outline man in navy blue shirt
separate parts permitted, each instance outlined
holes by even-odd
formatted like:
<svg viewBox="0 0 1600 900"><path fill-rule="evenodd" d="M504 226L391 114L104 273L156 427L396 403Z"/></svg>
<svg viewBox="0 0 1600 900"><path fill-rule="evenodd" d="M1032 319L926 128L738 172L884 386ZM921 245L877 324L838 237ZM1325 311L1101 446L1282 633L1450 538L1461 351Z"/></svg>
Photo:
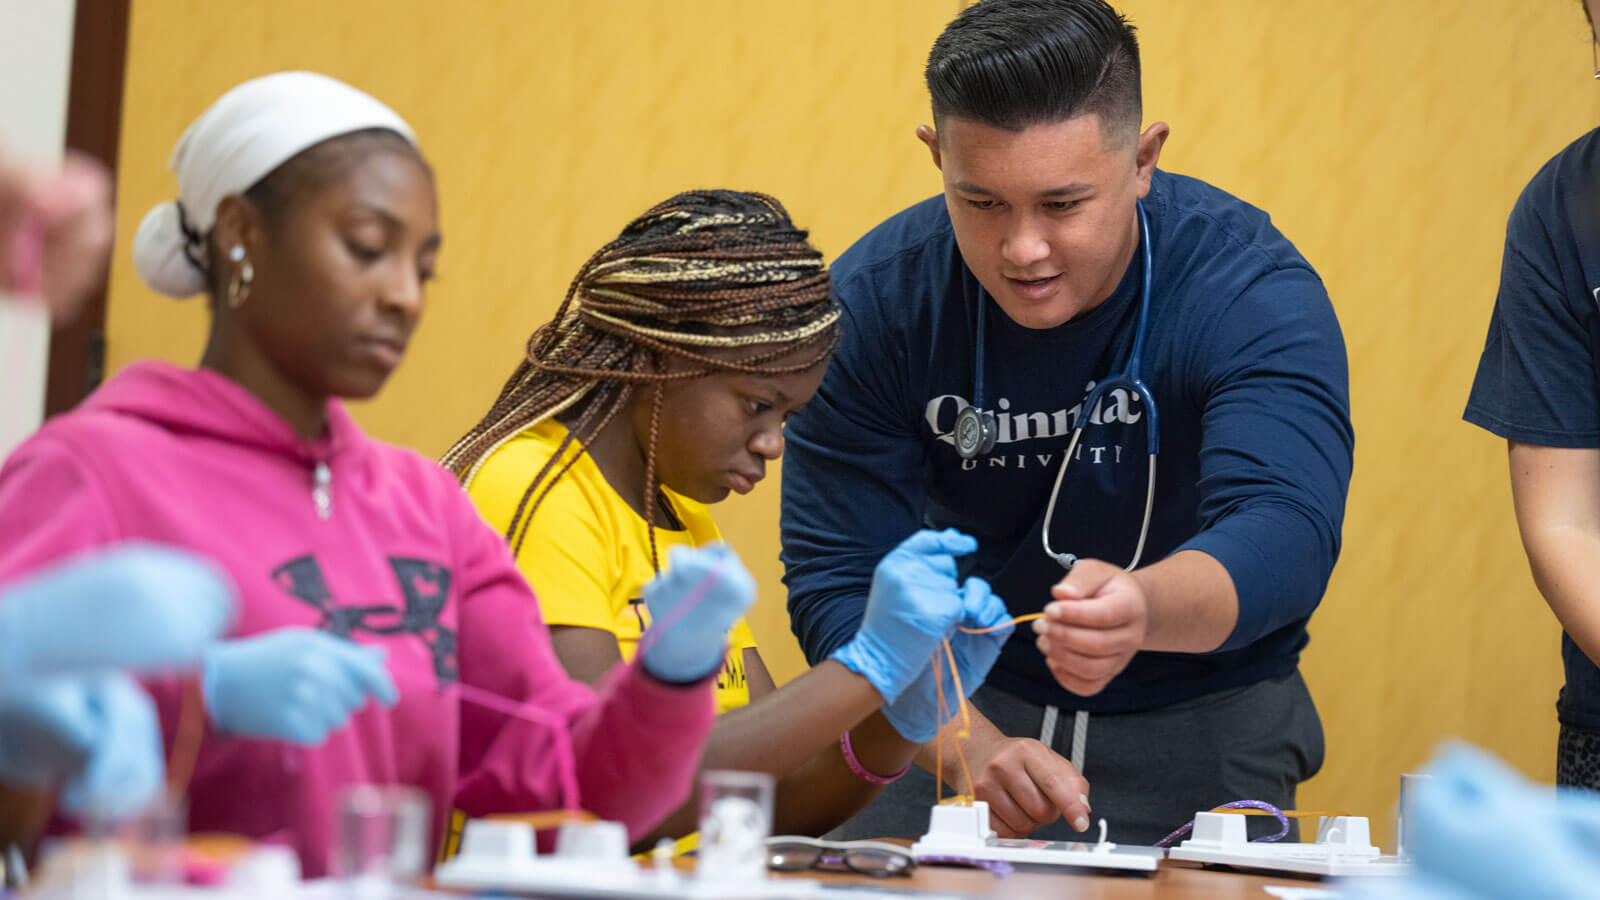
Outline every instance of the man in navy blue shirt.
<svg viewBox="0 0 1600 900"><path fill-rule="evenodd" d="M1463 418L1507 440L1514 505L1521 536L1537 586L1563 626L1562 653L1566 681L1556 704L1560 726L1557 756L1557 784L1600 789L1600 667L1600 571L1600 351L1600 131L1591 131L1557 154L1533 177L1518 199L1508 223L1500 284L1486 343ZM1597 0L1586 0L1585 9L1593 21Z"/></svg>
<svg viewBox="0 0 1600 900"><path fill-rule="evenodd" d="M793 627L811 661L823 659L857 630L875 562L918 527L955 527L979 540L963 574L987 578L1015 616L1044 610L1048 617L1015 633L973 703L977 712L966 750L974 784L964 784L948 748L943 778L991 805L991 824L1004 836L1073 837L1102 815L1119 843L1151 843L1201 810L1242 798L1292 806L1297 783L1317 772L1323 756L1322 729L1296 663L1337 555L1353 451L1343 339L1321 279L1263 212L1205 183L1156 168L1169 126L1142 126L1138 49L1132 26L1101 0L982 0L959 15L935 42L926 71L935 122L918 130L944 180L944 195L916 204L873 229L833 264L833 281L845 315L842 343L818 394L789 427L782 510L783 553ZM914 835L925 829L933 777L914 769L841 831L840 836ZM1135 365L1155 404L1124 382L1086 404L1094 385Z"/></svg>

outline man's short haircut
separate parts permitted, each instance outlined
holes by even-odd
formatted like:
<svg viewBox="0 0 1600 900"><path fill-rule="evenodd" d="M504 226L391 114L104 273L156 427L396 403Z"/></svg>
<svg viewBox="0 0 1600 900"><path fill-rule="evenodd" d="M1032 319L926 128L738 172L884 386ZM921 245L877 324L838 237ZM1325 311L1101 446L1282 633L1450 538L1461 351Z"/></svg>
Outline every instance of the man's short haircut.
<svg viewBox="0 0 1600 900"><path fill-rule="evenodd" d="M936 125L951 116L1010 131L1097 113L1108 141L1137 133L1142 117L1139 51L1134 27L1103 0L981 0L958 15L937 38L928 58L926 76Z"/></svg>

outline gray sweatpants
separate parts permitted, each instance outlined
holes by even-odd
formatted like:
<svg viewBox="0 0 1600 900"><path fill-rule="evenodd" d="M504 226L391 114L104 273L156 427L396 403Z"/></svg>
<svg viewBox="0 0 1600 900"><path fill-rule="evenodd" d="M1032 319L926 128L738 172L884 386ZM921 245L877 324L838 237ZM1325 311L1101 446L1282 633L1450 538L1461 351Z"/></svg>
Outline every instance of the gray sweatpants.
<svg viewBox="0 0 1600 900"><path fill-rule="evenodd" d="M1148 846L1190 820L1195 812L1240 799L1264 800L1281 808L1293 808L1297 784L1317 774L1325 755L1320 718L1299 671L1287 676L1213 694L1150 712L1091 715L1086 730L1083 774L1090 784L1091 823L1105 817L1110 841ZM875 801L827 836L833 839L897 837L916 838L925 832L936 789L932 775L915 765L908 774L887 788ZM1051 734L1042 734L1047 709L985 685L973 694L972 705L1008 736L1039 738L1063 757L1070 757L1075 716L1062 709ZM1084 840L1063 818L1034 832L1036 839ZM1276 818L1250 816L1250 837L1278 831ZM1092 823L1087 839L1097 838L1098 827Z"/></svg>

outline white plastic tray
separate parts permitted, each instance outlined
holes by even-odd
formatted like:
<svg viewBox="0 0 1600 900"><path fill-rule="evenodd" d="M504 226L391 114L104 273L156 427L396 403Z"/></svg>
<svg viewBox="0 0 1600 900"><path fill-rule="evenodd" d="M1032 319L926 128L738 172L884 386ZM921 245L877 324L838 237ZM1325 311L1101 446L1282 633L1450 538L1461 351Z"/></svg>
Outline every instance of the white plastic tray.
<svg viewBox="0 0 1600 900"><path fill-rule="evenodd" d="M998 838L988 826L989 812L987 802L975 801L969 805L941 805L932 807L928 833L910 848L919 861L949 858L983 861L996 861L1029 866L1046 866L1085 870L1111 870L1154 873L1164 853L1160 848L1116 845L1103 840L1096 842L1069 842Z"/></svg>
<svg viewBox="0 0 1600 900"><path fill-rule="evenodd" d="M1412 867L1393 856L1385 856L1369 842L1369 821L1363 817L1336 817L1320 819L1317 843L1252 843L1247 840L1245 817L1236 814L1200 812L1196 816L1193 835L1167 854L1173 860L1329 877L1406 875Z"/></svg>

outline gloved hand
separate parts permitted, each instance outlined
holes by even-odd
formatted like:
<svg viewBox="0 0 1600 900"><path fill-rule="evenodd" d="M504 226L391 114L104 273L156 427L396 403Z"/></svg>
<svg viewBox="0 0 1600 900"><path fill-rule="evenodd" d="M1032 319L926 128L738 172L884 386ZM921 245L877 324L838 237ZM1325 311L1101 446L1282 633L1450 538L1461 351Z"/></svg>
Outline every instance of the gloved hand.
<svg viewBox="0 0 1600 900"><path fill-rule="evenodd" d="M1551 793L1546 786L1530 783L1522 774L1485 752L1464 744L1445 744L1424 771L1433 777L1417 786L1414 802L1409 802L1413 831L1408 845L1420 873L1454 885L1474 897L1503 898L1591 896L1600 877L1600 798L1588 790L1563 788Z"/></svg>
<svg viewBox="0 0 1600 900"><path fill-rule="evenodd" d="M364 646L316 629L296 627L218 643L205 653L202 672L202 690L208 715L220 730L239 736L282 740L303 745L319 745L331 731L341 728L371 698L390 708L399 700L396 687L384 664L386 655L384 648Z"/></svg>
<svg viewBox="0 0 1600 900"><path fill-rule="evenodd" d="M883 709L886 720L908 741L924 743L935 738L941 720L949 720L957 714L959 700L946 658L941 662L940 679L943 683L946 707L941 715L938 702L938 687L930 659L911 686ZM965 696L970 696L983 681L1014 629L1010 624L1003 628L987 634L969 634L957 631L950 637L952 652ZM1008 621L1011 617L1003 602L983 579L974 577L967 580L962 591L962 626L975 629L989 628Z"/></svg>
<svg viewBox="0 0 1600 900"><path fill-rule="evenodd" d="M943 639L950 635L964 610L955 557L976 550L976 540L953 529L941 531L922 530L910 536L884 557L875 569L863 620L853 640L835 650L831 657L867 679L888 703L893 703L927 665Z"/></svg>
<svg viewBox="0 0 1600 900"><path fill-rule="evenodd" d="M0 591L0 694L19 687L29 677L112 669L180 668L198 663L202 650L224 632L233 614L233 589L219 568L192 555L154 545L134 543L68 561Z"/></svg>
<svg viewBox="0 0 1600 900"><path fill-rule="evenodd" d="M677 546L671 549L668 568L645 586L642 594L653 621L641 642L640 661L650 675L664 682L684 684L699 681L718 670L726 655L728 629L752 606L757 592L754 580L728 545L718 542L699 548Z"/></svg>
<svg viewBox="0 0 1600 900"><path fill-rule="evenodd" d="M1341 885L1340 896L1358 900L1515 900L1593 896L1600 877L1600 796L1589 790L1536 784L1483 750L1452 741L1443 745L1424 771L1432 777L1418 784L1414 798L1407 798L1407 845L1416 870L1406 878L1350 878Z"/></svg>
<svg viewBox="0 0 1600 900"><path fill-rule="evenodd" d="M160 731L156 711L148 695L125 674L108 673L39 679L0 702L0 781L27 787L43 787L67 779L61 798L64 810L75 815L107 820L123 819L148 807L161 789L164 770Z"/></svg>

